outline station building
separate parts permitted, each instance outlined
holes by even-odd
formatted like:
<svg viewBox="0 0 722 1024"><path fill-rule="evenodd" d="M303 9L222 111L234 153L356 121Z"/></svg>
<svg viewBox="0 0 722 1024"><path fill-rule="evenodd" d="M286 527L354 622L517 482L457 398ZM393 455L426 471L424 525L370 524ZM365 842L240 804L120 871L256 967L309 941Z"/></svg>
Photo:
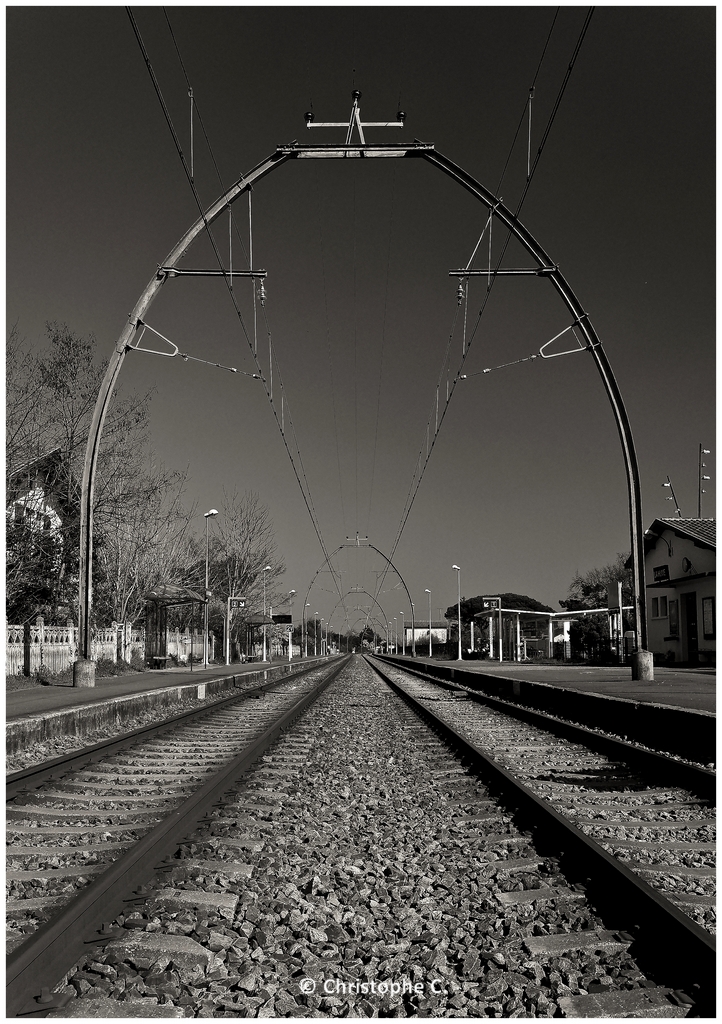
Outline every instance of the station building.
<svg viewBox="0 0 722 1024"><path fill-rule="evenodd" d="M716 661L716 618L715 595L716 557L716 520L710 519L661 518L655 520L645 534L645 571L647 594L648 639L649 649L654 653L656 662L695 665L714 665Z"/></svg>

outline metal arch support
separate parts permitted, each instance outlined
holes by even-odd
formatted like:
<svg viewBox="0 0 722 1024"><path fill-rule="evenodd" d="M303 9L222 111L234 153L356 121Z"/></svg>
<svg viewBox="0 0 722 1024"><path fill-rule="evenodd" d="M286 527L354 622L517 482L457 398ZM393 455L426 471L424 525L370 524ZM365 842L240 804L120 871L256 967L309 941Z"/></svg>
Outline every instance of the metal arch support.
<svg viewBox="0 0 722 1024"><path fill-rule="evenodd" d="M574 318L575 324L583 334L602 380L615 418L623 452L628 488L635 617L640 650L646 651L648 645L644 553L644 530L642 516L641 481L631 427L620 390L601 342L587 314L566 280L549 256L509 209L467 172L440 154L424 149L413 154L432 164L452 178L489 208L522 244L544 272L543 276L549 278Z"/></svg>
<svg viewBox="0 0 722 1024"><path fill-rule="evenodd" d="M355 590L350 592L367 595L372 600L379 610L384 618L384 621L388 621L384 610L379 601L371 594L367 591L362 589L360 590ZM339 605L344 601L342 597L336 604L329 615L329 623ZM368 622L370 611L366 617Z"/></svg>
<svg viewBox="0 0 722 1024"><path fill-rule="evenodd" d="M80 528L79 587L79 656L85 660L91 657L93 514L94 487L101 436L105 419L125 356L139 320L143 317L169 275L156 271L139 298L117 342L105 372L93 413L86 450L82 481ZM195 222L171 251L162 264L163 268L173 268L196 237L255 182L289 159L288 155L277 151L240 179L211 205Z"/></svg>
<svg viewBox="0 0 722 1024"><path fill-rule="evenodd" d="M164 261L163 267L173 267L196 236L252 184L289 159L306 158L422 158L445 173L478 199L513 233L552 282L583 334L602 380L613 411L622 446L628 483L634 593L637 633L642 651L647 649L647 632L642 510L640 477L631 428L619 388L600 340L586 313L565 278L535 239L504 204L471 175L426 144L417 142L403 145L319 146L301 146L295 143L278 148L274 154L259 164L211 205L205 215L197 220ZM144 315L167 276L154 274L133 310L110 359L95 406L86 452L82 486L80 564L80 654L84 659L91 656L90 625L92 602L92 501L100 438L105 417L126 351L139 317ZM387 560L403 583L412 609L412 627L414 623L414 609L407 586L395 567Z"/></svg>
<svg viewBox="0 0 722 1024"><path fill-rule="evenodd" d="M415 641L415 631L414 605L411 599L410 593L406 584L401 574L390 558L369 542L368 546L378 553L381 557L385 559L388 564L398 576L405 590L411 609L412 635L412 641ZM414 656L415 654L415 642L413 643Z"/></svg>

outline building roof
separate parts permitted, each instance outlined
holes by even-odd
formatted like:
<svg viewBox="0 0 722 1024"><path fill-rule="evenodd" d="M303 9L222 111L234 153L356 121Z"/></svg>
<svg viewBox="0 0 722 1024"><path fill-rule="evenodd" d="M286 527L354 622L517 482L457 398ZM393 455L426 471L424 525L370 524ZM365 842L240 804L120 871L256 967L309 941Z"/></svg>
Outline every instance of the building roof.
<svg viewBox="0 0 722 1024"><path fill-rule="evenodd" d="M679 517L655 519L650 528L646 531L645 540L649 539L649 546L665 529L669 529L679 536L691 539L700 546L716 550L716 519L687 519Z"/></svg>

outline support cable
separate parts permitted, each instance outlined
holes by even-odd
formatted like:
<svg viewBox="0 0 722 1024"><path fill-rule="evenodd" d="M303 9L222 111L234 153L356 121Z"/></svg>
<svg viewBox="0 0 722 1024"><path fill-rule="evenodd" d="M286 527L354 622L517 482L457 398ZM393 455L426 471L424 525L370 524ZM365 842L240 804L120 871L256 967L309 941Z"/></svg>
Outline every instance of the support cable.
<svg viewBox="0 0 722 1024"><path fill-rule="evenodd" d="M232 289L214 236L209 224L176 131L138 27L130 7L125 7L128 16L175 146L213 249L219 267L223 272L224 280L242 330L250 349L252 350L251 340L241 312ZM327 549L322 537L317 516L311 511L313 506L302 486L302 493L323 553L327 556ZM257 354L253 353L259 377L263 382L278 426L280 431L280 423L277 411L273 404L269 390L257 359ZM290 449L286 446L298 482L300 487L300 476L291 456Z"/></svg>
<svg viewBox="0 0 722 1024"><path fill-rule="evenodd" d="M476 320L463 358L460 363L448 401L443 408L434 436L429 447L429 452L417 477L415 472L390 555L392 559L397 548L423 478L440 429L470 350L489 300L492 288L512 236L511 230L509 230ZM513 216L517 219L527 195L537 167L577 59L595 8L591 7L588 12L576 43L565 75L558 92L554 106L550 115L537 152L519 201ZM557 9L537 70L538 75L558 13ZM512 144L512 150L526 114L526 105ZM511 155L511 149L501 176L497 192L505 174Z"/></svg>
<svg viewBox="0 0 722 1024"><path fill-rule="evenodd" d="M336 441L337 466L342 517L346 530L346 515L343 494L337 408L336 401L336 391L333 368L333 357L331 345L326 272L325 247L320 212L321 208L320 191L317 166L314 161L314 179L316 194L316 210L321 252L322 279L324 304L325 335L327 356L331 386L332 404L334 423L334 433Z"/></svg>

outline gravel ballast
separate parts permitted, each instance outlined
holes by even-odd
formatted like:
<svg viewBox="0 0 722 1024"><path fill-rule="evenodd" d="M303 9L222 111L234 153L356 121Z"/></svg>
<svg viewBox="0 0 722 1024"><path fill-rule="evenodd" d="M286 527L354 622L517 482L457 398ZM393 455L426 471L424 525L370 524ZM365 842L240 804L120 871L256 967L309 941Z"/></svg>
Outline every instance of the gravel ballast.
<svg viewBox="0 0 722 1024"><path fill-rule="evenodd" d="M99 998L135 1004L139 1018L155 1006L197 1017L373 1017L377 1016L514 1017L589 1016L581 1010L592 995L612 997L633 1016L684 1016L689 1010L645 978L628 952L629 937L607 931L578 886L570 887L553 859L540 858L529 839L484 788L361 659L357 657L289 732L277 742L226 805L183 846L184 859L154 883L155 894L117 920L124 934L85 957L69 978L68 992L81 998L52 1016L78 1016L81 1005Z"/></svg>

